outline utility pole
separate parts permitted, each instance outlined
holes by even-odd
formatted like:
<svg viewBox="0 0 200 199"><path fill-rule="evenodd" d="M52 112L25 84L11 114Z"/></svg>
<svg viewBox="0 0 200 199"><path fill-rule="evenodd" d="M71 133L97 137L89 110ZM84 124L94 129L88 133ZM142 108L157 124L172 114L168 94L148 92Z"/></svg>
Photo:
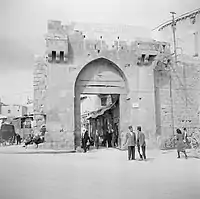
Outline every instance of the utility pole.
<svg viewBox="0 0 200 199"><path fill-rule="evenodd" d="M175 62L175 67L177 63L177 50L176 39L176 35L175 30L176 32L176 28L175 25L176 27L175 18L175 14L177 13L173 12L169 12L172 14L172 23L173 37L174 48Z"/></svg>
<svg viewBox="0 0 200 199"><path fill-rule="evenodd" d="M176 69L177 61L177 56L176 45L176 41L175 28L176 30L175 25L176 25L175 22L175 17L174 17L176 13L174 12L170 12L172 15L172 25L173 35L174 51L175 58L175 62L174 64ZM174 114L173 103L173 99L172 84L172 71L171 69L170 78L170 93L171 109L171 116L172 128L172 132L174 136Z"/></svg>

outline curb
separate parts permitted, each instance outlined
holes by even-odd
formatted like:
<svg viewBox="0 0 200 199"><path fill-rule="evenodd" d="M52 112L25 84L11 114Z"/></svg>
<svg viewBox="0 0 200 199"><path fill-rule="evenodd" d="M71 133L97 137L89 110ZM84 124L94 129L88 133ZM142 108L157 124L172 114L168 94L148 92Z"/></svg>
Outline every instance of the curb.
<svg viewBox="0 0 200 199"><path fill-rule="evenodd" d="M57 150L53 151L49 150L43 150L33 151L29 150L31 151L25 149L24 151L16 151L12 150L8 151L4 150L6 151L1 151L0 149L0 154L59 154L76 153L76 151L74 150L66 151L68 150L64 151L66 150Z"/></svg>

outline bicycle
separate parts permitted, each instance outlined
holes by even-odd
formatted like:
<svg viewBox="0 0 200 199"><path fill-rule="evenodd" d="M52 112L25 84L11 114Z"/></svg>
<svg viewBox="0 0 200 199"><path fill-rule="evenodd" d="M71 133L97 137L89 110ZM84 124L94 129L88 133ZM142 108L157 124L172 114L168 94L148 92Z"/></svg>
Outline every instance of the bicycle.
<svg viewBox="0 0 200 199"><path fill-rule="evenodd" d="M192 135L187 138L188 140L188 144L190 147L191 151L193 151L194 152L196 156L200 157L199 148L200 150L200 143L198 137L200 137L200 135L199 135L194 132L190 134Z"/></svg>

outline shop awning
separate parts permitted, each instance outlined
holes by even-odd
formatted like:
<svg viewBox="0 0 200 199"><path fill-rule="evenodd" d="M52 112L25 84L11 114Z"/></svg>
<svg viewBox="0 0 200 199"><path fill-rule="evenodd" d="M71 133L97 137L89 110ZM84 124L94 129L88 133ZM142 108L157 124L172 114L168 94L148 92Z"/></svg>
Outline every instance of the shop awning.
<svg viewBox="0 0 200 199"><path fill-rule="evenodd" d="M104 107L96 111L90 113L90 115L86 118L89 119L94 119L101 115L102 115L108 110L109 110L115 105L116 101L110 105Z"/></svg>

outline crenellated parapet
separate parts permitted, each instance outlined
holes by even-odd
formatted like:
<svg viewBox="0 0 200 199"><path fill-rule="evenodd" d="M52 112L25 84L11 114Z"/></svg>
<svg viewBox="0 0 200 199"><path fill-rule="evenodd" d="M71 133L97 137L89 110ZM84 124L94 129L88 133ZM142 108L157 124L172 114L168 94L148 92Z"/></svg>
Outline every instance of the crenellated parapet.
<svg viewBox="0 0 200 199"><path fill-rule="evenodd" d="M87 34L81 31L74 29L73 24L68 25L62 25L60 21L48 21L48 32L46 36L46 45L47 49L46 53L49 62L62 63L66 64L70 62L71 63L73 59L77 56L88 56L92 55L99 56L104 53L104 54L109 53L113 53L117 55L123 54L130 55L134 55L136 58L136 65L151 65L155 57L159 54L170 54L170 47L168 43L164 42L159 42L154 40L150 40L134 39L128 41L126 40L122 40L119 36L112 39L104 38L104 34L98 38L93 38L95 37L90 38Z"/></svg>

